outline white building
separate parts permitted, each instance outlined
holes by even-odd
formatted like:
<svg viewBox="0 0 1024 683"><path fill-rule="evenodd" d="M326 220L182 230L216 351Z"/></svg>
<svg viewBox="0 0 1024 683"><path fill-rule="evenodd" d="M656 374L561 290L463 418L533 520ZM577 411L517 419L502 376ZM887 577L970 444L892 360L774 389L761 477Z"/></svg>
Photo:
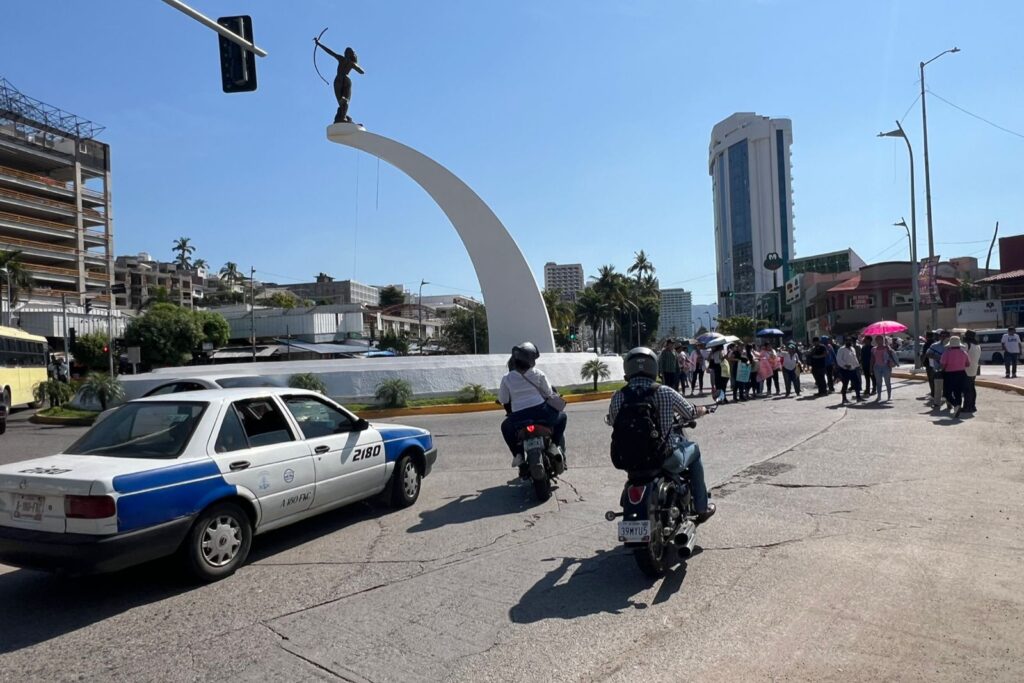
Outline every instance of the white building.
<svg viewBox="0 0 1024 683"><path fill-rule="evenodd" d="M692 293L680 288L660 290L660 311L658 335L659 340L667 338L689 338L693 336L692 301Z"/></svg>
<svg viewBox="0 0 1024 683"><path fill-rule="evenodd" d="M742 293L767 292L788 280L790 262L794 254L793 206L790 149L792 142L792 125L790 119L775 119L750 113L736 113L714 126L709 147L709 170L713 188L718 289L720 293L719 302L723 315L752 314L757 296ZM781 256L783 265L776 275L764 267L765 256L773 252ZM735 292L735 298L722 297L721 292Z"/></svg>
<svg viewBox="0 0 1024 683"><path fill-rule="evenodd" d="M553 262L547 262L544 267L544 290L560 290L562 301L575 302L579 294L584 288L584 281L583 268L581 264L557 264Z"/></svg>

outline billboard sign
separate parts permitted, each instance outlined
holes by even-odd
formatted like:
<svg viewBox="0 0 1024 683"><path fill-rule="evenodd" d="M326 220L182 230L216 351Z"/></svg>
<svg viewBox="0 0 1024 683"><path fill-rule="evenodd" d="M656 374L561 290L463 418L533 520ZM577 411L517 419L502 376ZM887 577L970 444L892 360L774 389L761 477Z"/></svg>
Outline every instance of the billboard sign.
<svg viewBox="0 0 1024 683"><path fill-rule="evenodd" d="M785 283L785 303L790 304L800 299L802 294L802 284L803 274L797 274Z"/></svg>
<svg viewBox="0 0 1024 683"><path fill-rule="evenodd" d="M962 302L957 305L957 322L966 324L969 323L987 323L993 326L997 326L1003 318L1002 301L988 300L986 301Z"/></svg>

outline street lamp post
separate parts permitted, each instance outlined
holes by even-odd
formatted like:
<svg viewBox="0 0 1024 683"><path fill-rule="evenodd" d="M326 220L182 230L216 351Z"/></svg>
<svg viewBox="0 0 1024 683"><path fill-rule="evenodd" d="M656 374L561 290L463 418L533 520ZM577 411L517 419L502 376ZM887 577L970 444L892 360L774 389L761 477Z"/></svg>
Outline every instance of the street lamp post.
<svg viewBox="0 0 1024 683"><path fill-rule="evenodd" d="M422 289L425 284L430 284L430 282L422 279L419 287L418 302L418 330L417 328L418 346L419 354L423 356L422 342L423 344L422 323Z"/></svg>
<svg viewBox="0 0 1024 683"><path fill-rule="evenodd" d="M628 300L624 300L626 304L630 305L635 309L636 317L637 347L641 346L640 314L640 310L638 306L633 302Z"/></svg>
<svg viewBox="0 0 1024 683"><path fill-rule="evenodd" d="M929 60L919 64L920 76L922 118L925 180L926 188L926 204L929 250L929 258L934 259L935 255L934 248L932 206L931 201L930 176L928 138L926 108L926 91L924 73L925 66L946 54L956 53L960 51L958 46L944 51ZM931 328L935 329L938 325L937 298L932 297L931 308Z"/></svg>
<svg viewBox="0 0 1024 683"><path fill-rule="evenodd" d="M13 318L12 301L11 290L12 292L12 277L8 267L4 266L5 267L0 267L0 271L4 273L6 277L7 288L6 292L7 312L7 326L11 326Z"/></svg>
<svg viewBox="0 0 1024 683"><path fill-rule="evenodd" d="M899 121L896 121L897 129L886 133L879 133L879 137L901 137L905 141L908 151L910 174L910 194L911 224L907 234L910 242L911 276L913 305L913 328L912 333L915 352L915 369L920 361L919 347L920 325L920 314L918 273L916 217L916 199L914 165L914 159L910 141ZM934 329L937 312L933 312L932 330ZM901 219L900 223L894 224L907 228L905 220ZM929 240L931 249L931 231L929 227Z"/></svg>
<svg viewBox="0 0 1024 683"><path fill-rule="evenodd" d="M913 328L912 332L914 352L914 359L915 369L919 368L920 357L919 340L920 320L919 295L919 287L916 266L916 243L915 245L916 230L912 236L911 229L907 227L906 220L902 219L893 226L902 227L907 231L911 264L911 275L913 306Z"/></svg>

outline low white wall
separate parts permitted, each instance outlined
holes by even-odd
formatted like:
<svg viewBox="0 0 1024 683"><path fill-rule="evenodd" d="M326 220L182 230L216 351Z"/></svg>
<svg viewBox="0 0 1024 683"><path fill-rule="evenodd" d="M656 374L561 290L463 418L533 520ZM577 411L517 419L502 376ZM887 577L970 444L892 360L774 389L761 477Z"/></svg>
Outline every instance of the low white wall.
<svg viewBox="0 0 1024 683"><path fill-rule="evenodd" d="M238 363L161 369L141 375L122 377L128 399L135 398L160 383L180 377L235 374L268 376L284 383L294 374L313 373L326 383L328 395L340 399L371 400L378 385L384 380L397 377L409 382L416 397L452 395L468 384L479 384L490 390L496 390L507 369L508 354L501 355L419 356L280 362ZM537 364L555 387L586 384L579 374L583 364L597 356L587 353L542 354ZM600 358L609 368L611 380L619 380L623 377L622 359L616 355Z"/></svg>

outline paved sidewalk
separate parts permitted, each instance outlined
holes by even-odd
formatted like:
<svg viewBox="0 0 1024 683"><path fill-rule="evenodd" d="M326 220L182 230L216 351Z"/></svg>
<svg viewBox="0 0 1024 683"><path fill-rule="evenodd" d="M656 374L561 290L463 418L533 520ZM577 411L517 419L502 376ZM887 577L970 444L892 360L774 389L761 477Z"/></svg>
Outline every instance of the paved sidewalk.
<svg viewBox="0 0 1024 683"><path fill-rule="evenodd" d="M983 365L976 381L977 386L1009 391L1024 395L1024 376L1020 375L1015 378L1006 378L1002 366L992 365ZM900 369L893 372L893 377L926 381L927 379L924 368L904 370Z"/></svg>

